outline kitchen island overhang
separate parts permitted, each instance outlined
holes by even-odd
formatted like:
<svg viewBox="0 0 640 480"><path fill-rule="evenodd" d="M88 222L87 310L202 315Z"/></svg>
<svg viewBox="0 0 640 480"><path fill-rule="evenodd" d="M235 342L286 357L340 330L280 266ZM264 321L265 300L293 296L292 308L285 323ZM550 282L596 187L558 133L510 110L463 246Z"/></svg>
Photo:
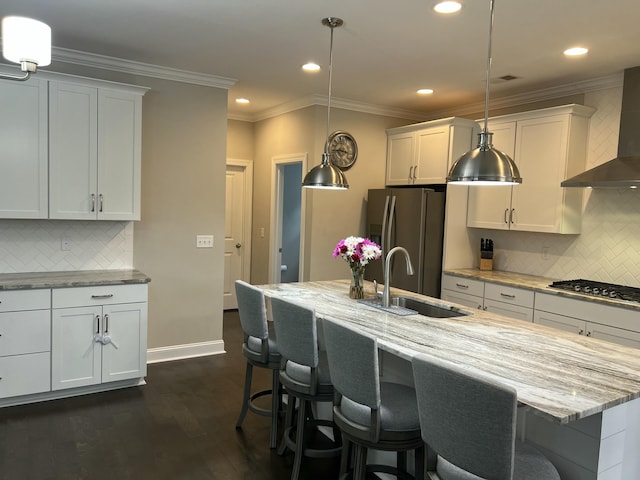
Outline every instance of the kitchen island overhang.
<svg viewBox="0 0 640 480"><path fill-rule="evenodd" d="M578 467L566 466L565 471L595 470L592 476L569 473L562 478L603 478L613 469L640 474L640 459L621 454L619 461L612 460L604 444L610 437L616 441L614 450L637 451L640 445L640 356L635 349L581 336L539 325L506 318L489 312L469 310L470 315L452 318L432 318L419 315L399 316L379 310L348 298L348 281L322 281L260 286L268 297L275 296L284 297L314 309L318 318L329 318L346 323L376 336L381 350L405 360L421 352L454 363L512 386L517 390L519 403L538 416L553 421L544 423L575 430L576 421L587 418L591 429L587 436L595 441L584 457L597 457L596 465L591 460L571 459ZM416 294L394 289L391 293L425 298ZM623 424L612 432L610 423ZM428 299L447 305L461 306L435 299ZM560 462L567 460L560 452ZM625 437L620 444L620 433ZM534 430L545 429L538 425Z"/></svg>

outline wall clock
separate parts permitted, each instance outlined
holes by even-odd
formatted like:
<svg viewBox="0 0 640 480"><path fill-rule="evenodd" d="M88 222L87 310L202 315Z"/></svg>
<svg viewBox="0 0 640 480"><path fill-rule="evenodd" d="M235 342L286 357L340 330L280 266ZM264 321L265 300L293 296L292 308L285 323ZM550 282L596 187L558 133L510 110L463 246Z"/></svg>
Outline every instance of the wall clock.
<svg viewBox="0 0 640 480"><path fill-rule="evenodd" d="M358 151L357 144L353 136L347 132L343 131L335 131L329 135L327 140L329 157L331 163L342 170L348 170L356 162Z"/></svg>

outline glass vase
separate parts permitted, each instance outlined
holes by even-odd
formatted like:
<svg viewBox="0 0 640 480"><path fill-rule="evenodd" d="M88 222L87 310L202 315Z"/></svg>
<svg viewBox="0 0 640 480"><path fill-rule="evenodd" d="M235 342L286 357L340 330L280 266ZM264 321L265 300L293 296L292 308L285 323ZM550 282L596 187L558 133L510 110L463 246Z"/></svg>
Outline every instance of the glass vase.
<svg viewBox="0 0 640 480"><path fill-rule="evenodd" d="M364 299L364 268L360 269L352 269L352 275L350 288L349 293L349 297L353 299Z"/></svg>

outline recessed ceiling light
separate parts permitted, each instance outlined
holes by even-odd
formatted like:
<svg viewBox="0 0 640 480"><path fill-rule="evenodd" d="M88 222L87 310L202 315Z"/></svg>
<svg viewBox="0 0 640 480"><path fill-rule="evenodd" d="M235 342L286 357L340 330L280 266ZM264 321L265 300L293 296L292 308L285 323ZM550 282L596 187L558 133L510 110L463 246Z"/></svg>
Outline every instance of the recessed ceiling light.
<svg viewBox="0 0 640 480"><path fill-rule="evenodd" d="M573 47L567 49L563 52L565 56L578 56L585 55L589 51L587 48L583 47Z"/></svg>
<svg viewBox="0 0 640 480"><path fill-rule="evenodd" d="M417 93L421 95L428 95L433 94L433 90L432 89L425 88L417 90Z"/></svg>
<svg viewBox="0 0 640 480"><path fill-rule="evenodd" d="M303 65L302 68L304 71L311 72L316 72L320 70L321 68L318 64L310 62Z"/></svg>
<svg viewBox="0 0 640 480"><path fill-rule="evenodd" d="M250 100L245 98L236 98L236 103L241 104L249 104L250 102Z"/></svg>
<svg viewBox="0 0 640 480"><path fill-rule="evenodd" d="M454 1L444 1L435 5L433 9L438 13L448 14L458 12L462 6L460 2Z"/></svg>

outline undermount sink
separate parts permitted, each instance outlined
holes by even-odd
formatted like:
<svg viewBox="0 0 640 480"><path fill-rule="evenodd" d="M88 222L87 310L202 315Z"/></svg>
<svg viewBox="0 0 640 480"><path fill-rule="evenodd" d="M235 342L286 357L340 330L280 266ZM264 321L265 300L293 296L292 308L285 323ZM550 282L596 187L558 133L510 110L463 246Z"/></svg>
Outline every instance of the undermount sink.
<svg viewBox="0 0 640 480"><path fill-rule="evenodd" d="M361 303L369 305L373 307L396 315L405 316L418 314L429 317L436 318L449 318L469 315L471 313L455 307L431 302L410 297L398 296L391 298L389 307L384 307L380 298L361 300Z"/></svg>

